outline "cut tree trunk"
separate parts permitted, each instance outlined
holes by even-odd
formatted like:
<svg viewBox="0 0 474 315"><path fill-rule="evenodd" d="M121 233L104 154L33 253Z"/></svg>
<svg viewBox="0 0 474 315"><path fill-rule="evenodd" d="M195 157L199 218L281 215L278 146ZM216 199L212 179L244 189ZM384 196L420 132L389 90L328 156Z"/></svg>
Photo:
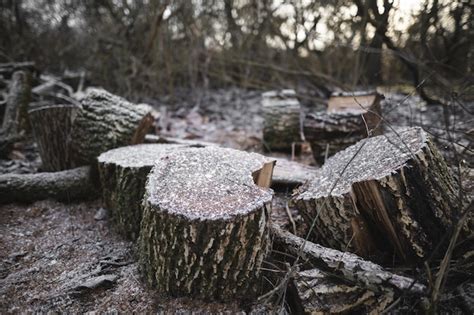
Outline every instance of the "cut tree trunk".
<svg viewBox="0 0 474 315"><path fill-rule="evenodd" d="M264 148L269 151L292 151L297 144L301 142L301 107L293 90L284 90L280 91L272 91L263 93L262 97L263 115L264 119L263 138Z"/></svg>
<svg viewBox="0 0 474 315"><path fill-rule="evenodd" d="M101 154L98 158L99 166L99 172L102 185L102 198L105 206L108 210L109 215L117 231L124 236L132 240L136 240L139 234L142 215L142 201L147 177L151 169L155 162L161 154L165 154L174 150L187 148L187 146L167 144L141 144L114 149Z"/></svg>
<svg viewBox="0 0 474 315"><path fill-rule="evenodd" d="M173 296L189 296L209 300L227 300L243 298L255 298L255 286L261 264L269 246L268 224L273 193L268 187L257 187L256 183L270 184L271 166L275 163L258 154L215 147L180 150L161 156L149 175L144 200L144 210L139 239L140 262L148 282L156 286L160 292L165 292Z"/></svg>
<svg viewBox="0 0 474 315"><path fill-rule="evenodd" d="M272 182L272 188L288 187L291 188L301 185L308 181L312 178L317 175L318 168L299 163L293 161L289 161L284 159L277 158L275 166L273 173Z"/></svg>
<svg viewBox="0 0 474 315"><path fill-rule="evenodd" d="M28 128L28 121L27 112L28 106L31 96L31 91L30 74L25 71L18 71L13 74L9 90L6 107L3 119L2 129L9 135L19 135L22 131L26 131Z"/></svg>
<svg viewBox="0 0 474 315"><path fill-rule="evenodd" d="M394 253L401 261L412 261L427 257L440 242L445 234L451 227L458 214L458 209L463 208L458 199L458 187L439 152L420 128L408 128L392 134L365 139L330 158L313 180L302 186L292 202L301 212L307 223L311 225L315 221L313 239L322 244L333 248L355 252L362 256L377 259L390 258Z"/></svg>
<svg viewBox="0 0 474 315"><path fill-rule="evenodd" d="M380 96L377 94L373 96L362 95L356 96L333 96L329 101L327 112L310 113L306 116L303 127L305 138L310 144L312 149L314 158L318 163L323 164L326 158L369 136L382 134Z"/></svg>
<svg viewBox="0 0 474 315"><path fill-rule="evenodd" d="M37 200L52 198L61 201L69 202L74 200L87 199L93 198L97 196L97 188L94 184L93 177L89 166L85 166L78 168L57 172L50 172L31 174L10 174L0 175L0 203L21 202L31 202Z"/></svg>
<svg viewBox="0 0 474 315"><path fill-rule="evenodd" d="M102 153L111 149L122 146L141 143L144 141L145 136L153 122L150 106L133 104L120 97L99 89L89 89L80 100L82 108L77 115L72 126L71 137L72 152L76 165L84 165L94 163L97 157Z"/></svg>
<svg viewBox="0 0 474 315"><path fill-rule="evenodd" d="M69 169L75 167L71 153L71 141L70 136L73 122L80 108L72 105L54 105L36 108L28 112L33 131L38 147L42 162L42 169L45 171L57 171Z"/></svg>

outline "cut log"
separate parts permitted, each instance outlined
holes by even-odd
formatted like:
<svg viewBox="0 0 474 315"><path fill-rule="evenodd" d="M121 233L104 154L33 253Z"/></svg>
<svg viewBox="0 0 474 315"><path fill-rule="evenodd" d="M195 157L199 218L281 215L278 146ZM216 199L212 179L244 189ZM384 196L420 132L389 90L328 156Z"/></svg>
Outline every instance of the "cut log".
<svg viewBox="0 0 474 315"><path fill-rule="evenodd" d="M73 168L75 166L71 154L71 141L70 136L73 122L80 108L72 105L54 105L36 108L28 112L33 131L38 147L42 162L42 170L47 171L59 171Z"/></svg>
<svg viewBox="0 0 474 315"><path fill-rule="evenodd" d="M114 149L101 154L98 159L99 165L99 172L102 185L102 197L104 204L107 209L112 222L117 231L124 236L132 240L136 240L139 233L142 214L142 201L147 177L153 165L160 155L174 150L187 148L186 146L166 144L141 144Z"/></svg>
<svg viewBox="0 0 474 315"><path fill-rule="evenodd" d="M338 97L333 101L330 99L327 112L309 113L305 118L303 129L306 140L310 143L315 160L322 165L326 158L371 135L380 135L382 131L381 117L380 96L377 94L369 96L352 96Z"/></svg>
<svg viewBox="0 0 474 315"><path fill-rule="evenodd" d="M284 187L288 187L293 188L297 186L301 185L308 181L317 174L318 168L295 162L284 159L277 158L275 166L273 173L272 182L272 188Z"/></svg>
<svg viewBox="0 0 474 315"><path fill-rule="evenodd" d="M271 173L267 167L275 163L258 154L216 147L207 147L175 151L160 157L149 175L144 200L144 210L139 239L140 262L148 282L156 286L160 292L165 292L173 296L189 296L209 300L227 300L243 298L254 298L256 280L259 274L261 264L269 246L268 223L273 193L269 188L258 186L254 183L268 183Z"/></svg>
<svg viewBox="0 0 474 315"><path fill-rule="evenodd" d="M281 91L271 91L262 94L262 101L264 122L263 137L264 148L269 151L291 151L297 143L301 143L301 106L293 90L283 90Z"/></svg>
<svg viewBox="0 0 474 315"><path fill-rule="evenodd" d="M10 174L0 175L0 203L4 203L19 202L24 203L51 198L61 201L67 202L75 200L95 198L97 195L97 188L94 184L94 180L89 167L86 166L78 168L57 172L50 172L31 174Z"/></svg>
<svg viewBox="0 0 474 315"><path fill-rule="evenodd" d="M147 134L144 139L144 143L150 143L171 144L176 144L183 145L191 147L200 147L215 146L219 146L219 144L210 142L195 140L184 139L169 137L165 137L152 134Z"/></svg>
<svg viewBox="0 0 474 315"><path fill-rule="evenodd" d="M426 257L439 244L446 232L450 229L460 207L458 200L458 188L442 157L421 128L408 128L392 134L365 139L330 158L315 178L302 187L292 201L310 226L316 220L312 239L322 244L333 248L355 252L364 257L378 256L373 259L383 259L385 253L389 258L395 253L401 261L411 261Z"/></svg>
<svg viewBox="0 0 474 315"><path fill-rule="evenodd" d="M28 129L27 109L31 96L31 86L29 73L25 71L16 71L12 77L7 100L3 121L2 128L7 135L19 135L23 131Z"/></svg>
<svg viewBox="0 0 474 315"><path fill-rule="evenodd" d="M384 269L381 266L366 260L354 254L340 251L307 241L287 231L281 229L278 225L272 224L271 231L273 247L290 255L296 258L299 253L301 256L301 260L307 262L310 266L335 277L358 285L359 287L368 289L374 292L383 292L388 289L400 293L408 290L411 294L422 295L428 293L426 286L408 277L395 274Z"/></svg>
<svg viewBox="0 0 474 315"><path fill-rule="evenodd" d="M82 107L74 121L71 133L71 143L74 160L77 165L83 165L94 163L97 157L102 153L114 148L127 145L142 143L146 134L153 123L153 119L150 113L152 107L145 105L136 105L131 103L120 97L99 89L89 89L80 100Z"/></svg>

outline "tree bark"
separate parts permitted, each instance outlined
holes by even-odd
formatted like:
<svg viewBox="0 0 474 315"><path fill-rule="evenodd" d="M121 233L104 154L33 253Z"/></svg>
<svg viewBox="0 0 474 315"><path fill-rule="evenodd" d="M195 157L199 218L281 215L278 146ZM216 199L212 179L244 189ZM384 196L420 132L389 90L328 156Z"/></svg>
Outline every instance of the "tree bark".
<svg viewBox="0 0 474 315"><path fill-rule="evenodd" d="M153 123L153 119L150 113L151 107L144 105L136 105L131 103L120 97L99 89L90 89L86 95L80 100L82 107L74 121L71 132L71 142L74 161L77 165L86 165L94 162L99 155L104 152L117 147L133 144L143 143L146 134Z"/></svg>
<svg viewBox="0 0 474 315"><path fill-rule="evenodd" d="M303 129L306 140L310 143L315 160L320 164L323 164L327 158L365 138L372 135L378 135L382 133L380 99L377 93L372 102L367 102L364 96L342 96L331 97L329 103L328 112L311 113L306 116ZM360 97L360 101L356 99Z"/></svg>
<svg viewBox="0 0 474 315"><path fill-rule="evenodd" d="M283 90L281 91L275 91L267 92L262 95L263 115L264 119L263 138L263 142L266 150L271 151L291 151L295 144L301 142L301 120L300 116L301 110L299 102L296 98L294 90Z"/></svg>
<svg viewBox="0 0 474 315"><path fill-rule="evenodd" d="M98 159L98 165L101 183L102 183L102 199L116 230L125 237L135 241L138 238L142 216L142 201L145 189L145 184L149 173L160 154L165 154L174 150L186 148L187 147L182 145L162 144L141 144L114 149L101 154Z"/></svg>
<svg viewBox="0 0 474 315"><path fill-rule="evenodd" d="M28 129L27 109L31 96L31 87L29 73L25 71L18 71L13 74L10 87L5 111L3 120L2 129L7 133L11 135L19 135L23 131Z"/></svg>
<svg viewBox="0 0 474 315"><path fill-rule="evenodd" d="M30 174L10 174L0 175L0 203L6 203L17 202L26 203L44 199L52 198L61 201L67 202L75 200L94 198L97 194L97 188L94 184L93 176L89 167L85 166L65 171Z"/></svg>
<svg viewBox="0 0 474 315"><path fill-rule="evenodd" d="M45 171L59 171L69 169L75 167L73 159L71 155L71 141L70 136L73 122L80 109L78 107L70 105L54 105L36 108L28 112L33 131L38 147L42 162L42 169Z"/></svg>
<svg viewBox="0 0 474 315"><path fill-rule="evenodd" d="M317 176L309 183L301 187L298 195L293 199L293 203L300 209L308 224L316 223L312 238L323 244L337 249L355 252L362 256L380 260L389 259L395 254L401 261L413 261L427 257L442 240L443 235L451 228L461 206L458 196L458 188L441 155L420 128L408 128L397 133L366 139L337 154L327 161Z"/></svg>
<svg viewBox="0 0 474 315"><path fill-rule="evenodd" d="M268 249L269 241L267 227L273 192L268 188L256 186L255 182L268 183L271 172L265 171L265 166L274 163L257 154L251 154L236 150L213 147L195 148L167 154L158 160L148 178L144 201L144 210L140 233L139 246L141 264L147 280L160 291L175 296L189 296L209 300L228 300L244 298L254 298L256 281L259 275L259 268Z"/></svg>

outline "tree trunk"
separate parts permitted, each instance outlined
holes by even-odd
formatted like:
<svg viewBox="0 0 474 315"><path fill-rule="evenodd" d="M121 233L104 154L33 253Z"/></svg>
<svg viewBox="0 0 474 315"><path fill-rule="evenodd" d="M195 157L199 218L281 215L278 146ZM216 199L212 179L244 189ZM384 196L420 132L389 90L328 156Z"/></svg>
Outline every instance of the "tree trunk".
<svg viewBox="0 0 474 315"><path fill-rule="evenodd" d="M134 240L138 238L142 216L142 201L147 177L157 158L161 155L187 146L167 144L141 144L114 149L101 154L98 159L99 165L98 165L100 177L102 185L102 198L105 206L109 211L110 218L118 232L129 239Z"/></svg>
<svg viewBox="0 0 474 315"><path fill-rule="evenodd" d="M150 113L152 109L146 105L136 105L129 102L122 98L102 90L96 89L90 89L88 93L81 99L82 108L75 119L72 128L71 135L72 149L74 161L77 165L84 165L93 163L100 154L114 148L127 145L142 143L146 134L153 123L153 119Z"/></svg>
<svg viewBox="0 0 474 315"><path fill-rule="evenodd" d="M97 188L94 184L93 177L91 173L90 167L86 166L65 171L30 174L10 174L0 175L0 203L21 202L30 202L50 198L67 202L75 200L94 198L97 194Z"/></svg>
<svg viewBox="0 0 474 315"><path fill-rule="evenodd" d="M255 286L260 267L269 245L268 230L268 223L273 193L269 188L256 186L255 182L269 183L271 174L268 170L268 165L275 163L257 154L215 147L189 149L164 155L158 160L148 178L144 201L144 210L139 240L141 264L148 282L155 285L159 291L175 296L189 296L209 300L227 300L243 298L255 298Z"/></svg>
<svg viewBox="0 0 474 315"><path fill-rule="evenodd" d="M271 151L291 151L295 144L301 142L301 120L300 116L301 110L299 102L296 98L294 90L283 90L281 91L275 91L267 92L262 95L263 115L264 119L263 138L263 142L266 150Z"/></svg>
<svg viewBox="0 0 474 315"><path fill-rule="evenodd" d="M53 105L36 108L28 112L30 120L41 158L42 162L42 169L45 171L57 171L69 169L75 167L71 153L71 143L70 135L73 122L80 109L79 107L68 105Z"/></svg>
<svg viewBox="0 0 474 315"><path fill-rule="evenodd" d="M393 134L365 139L330 158L315 178L302 188L292 202L299 208L309 225L316 219L312 238L323 244L337 249L353 251L364 257L372 257L377 260L390 258L395 254L401 261L410 261L426 258L442 240L443 235L449 230L458 213L457 209L461 208L458 197L458 188L443 159L421 128L409 128Z"/></svg>
<svg viewBox="0 0 474 315"><path fill-rule="evenodd" d="M28 127L27 107L31 97L31 87L29 73L25 71L18 71L13 74L7 99L7 103L4 115L2 128L8 135L19 135L22 131L26 131Z"/></svg>
<svg viewBox="0 0 474 315"><path fill-rule="evenodd" d="M306 140L310 143L315 160L320 164L323 164L327 158L355 143L371 135L378 135L382 133L380 99L377 94L369 99L363 95L333 96L329 101L328 108L328 112L311 113L306 116L303 129Z"/></svg>

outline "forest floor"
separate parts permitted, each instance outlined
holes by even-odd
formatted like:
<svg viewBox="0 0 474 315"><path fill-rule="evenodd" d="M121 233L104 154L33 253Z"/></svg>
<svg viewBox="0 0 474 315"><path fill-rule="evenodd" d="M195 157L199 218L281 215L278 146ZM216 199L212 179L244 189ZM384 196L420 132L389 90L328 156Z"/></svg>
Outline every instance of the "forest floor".
<svg viewBox="0 0 474 315"><path fill-rule="evenodd" d="M141 278L135 258L133 243L122 239L110 226L100 200L86 202L66 204L53 201L39 201L29 205L13 204L0 206L0 313L48 312L53 311L72 313L94 311L98 312L181 313L192 311L199 313L248 313L252 308L255 314L266 310L250 305L204 303L183 299L170 299L159 295L145 285ZM172 101L166 98L150 101L160 113L157 133L163 136L215 142L225 146L250 151L262 152L262 133L263 120L260 103L260 92L236 89L212 91L187 92ZM456 160L462 161L462 177L465 187L472 197L473 181L472 162L472 116L460 110L448 111L441 106L427 106L418 97L386 92L382 110L386 121L385 130L400 126L421 126L436 138L436 143L452 166ZM9 172L22 173L35 172L41 163L33 144L16 149L13 160L0 160L0 174ZM278 192L274 201L273 220L287 227L289 222L286 210L286 204L290 191ZM314 164L311 154L307 149L294 159L305 164ZM321 110L324 106L305 102L305 111ZM291 154L270 154L279 157L291 158ZM292 215L299 225L299 214L293 210ZM472 114L474 107L472 103L468 109ZM445 127L451 130L448 134Z"/></svg>

